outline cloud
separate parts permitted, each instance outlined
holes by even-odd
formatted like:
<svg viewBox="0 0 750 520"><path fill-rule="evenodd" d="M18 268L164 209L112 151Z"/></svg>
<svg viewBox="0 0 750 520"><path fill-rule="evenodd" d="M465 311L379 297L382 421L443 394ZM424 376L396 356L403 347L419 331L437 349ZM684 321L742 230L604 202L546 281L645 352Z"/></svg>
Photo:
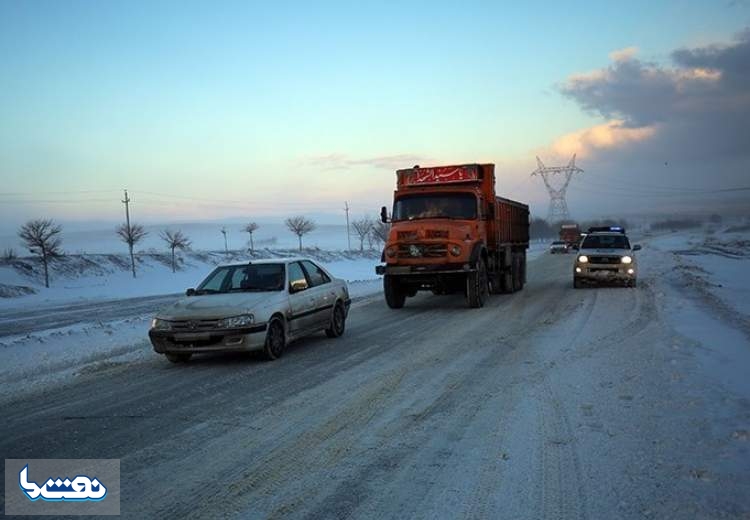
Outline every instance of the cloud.
<svg viewBox="0 0 750 520"><path fill-rule="evenodd" d="M617 62L627 61L634 57L638 53L638 48L634 46L628 47L610 52L609 57L612 61Z"/></svg>
<svg viewBox="0 0 750 520"><path fill-rule="evenodd" d="M599 204L614 204L604 179L626 180L628 185L651 185L696 188L743 186L750 184L750 87L750 29L745 29L728 43L676 49L672 52L668 63L653 63L636 58L636 49L632 47L612 52L609 66L591 71L572 74L556 88L563 96L573 101L583 110L602 119L602 123L561 136L542 152L565 160L573 153L578 153L586 173L577 181L582 190L587 182L599 177ZM620 197L630 204L643 202L642 197Z"/></svg>
<svg viewBox="0 0 750 520"><path fill-rule="evenodd" d="M603 124L567 134L560 137L552 144L552 151L557 155L566 157L576 154L581 158L585 158L595 151L621 147L626 144L645 140L651 138L656 132L656 126L646 126L635 128L625 126L621 120L613 120Z"/></svg>
<svg viewBox="0 0 750 520"><path fill-rule="evenodd" d="M426 157L414 154L402 154L372 157L368 158L352 158L347 155L334 153L328 155L312 157L308 162L314 166L326 170L332 170L347 169L364 166L369 166L381 169L393 170L415 166L413 165L430 161Z"/></svg>

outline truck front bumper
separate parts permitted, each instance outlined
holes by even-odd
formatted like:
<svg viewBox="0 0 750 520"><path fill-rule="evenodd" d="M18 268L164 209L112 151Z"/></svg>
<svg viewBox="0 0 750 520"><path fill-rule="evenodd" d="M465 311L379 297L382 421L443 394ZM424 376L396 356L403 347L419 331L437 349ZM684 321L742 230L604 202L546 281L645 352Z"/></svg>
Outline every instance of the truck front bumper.
<svg viewBox="0 0 750 520"><path fill-rule="evenodd" d="M412 265L378 265L375 270L376 274L381 275L410 276L423 274L428 275L447 274L468 273L476 271L467 263L452 263L448 264L434 264Z"/></svg>

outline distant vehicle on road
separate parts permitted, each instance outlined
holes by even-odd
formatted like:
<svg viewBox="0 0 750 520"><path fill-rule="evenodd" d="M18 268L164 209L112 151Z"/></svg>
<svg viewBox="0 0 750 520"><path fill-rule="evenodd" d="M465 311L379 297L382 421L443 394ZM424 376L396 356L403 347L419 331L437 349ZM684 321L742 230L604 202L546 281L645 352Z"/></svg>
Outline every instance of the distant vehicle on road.
<svg viewBox="0 0 750 520"><path fill-rule="evenodd" d="M343 335L350 304L347 282L336 278L314 261L304 258L290 258L281 260L263 260L246 263L218 266L196 289L188 289L184 298L159 312L152 322L149 336L155 351L166 356L172 362L185 362L195 353L242 351L262 351L266 358L273 360L281 356L288 343L301 337L321 331L331 338Z"/></svg>
<svg viewBox="0 0 750 520"><path fill-rule="evenodd" d="M563 241L554 241L550 244L550 248L549 250L551 254L557 254L561 253L566 254L568 253L569 247L567 243Z"/></svg>
<svg viewBox="0 0 750 520"><path fill-rule="evenodd" d="M578 224L562 224L560 228L559 235L559 240L567 244L568 249L577 249L581 239L581 234L580 229Z"/></svg>
<svg viewBox="0 0 750 520"><path fill-rule="evenodd" d="M529 241L529 207L525 204L496 196L494 164L465 164L423 168L418 166L397 171L397 185L394 197L392 224L382 258L383 265L377 266L376 273L384 275L384 292L387 305L395 309L403 307L407 297L415 296L419 290L427 290L437 294L464 293L469 307L482 307L490 293L507 293L521 290L526 280L526 251ZM387 209L383 206L380 217L384 222L388 221Z"/></svg>
<svg viewBox="0 0 750 520"><path fill-rule="evenodd" d="M624 228L615 226L611 227L591 227L581 243L575 262L573 276L575 288L580 288L586 282L596 282L621 283L627 286L635 287L637 282L637 266L636 257L633 253L641 249L640 245L631 246Z"/></svg>

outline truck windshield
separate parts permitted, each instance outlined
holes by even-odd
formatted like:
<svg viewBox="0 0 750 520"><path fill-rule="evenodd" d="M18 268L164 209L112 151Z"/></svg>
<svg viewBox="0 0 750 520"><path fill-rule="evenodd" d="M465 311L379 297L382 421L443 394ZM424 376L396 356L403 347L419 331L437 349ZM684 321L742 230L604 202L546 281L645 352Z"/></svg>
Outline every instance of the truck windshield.
<svg viewBox="0 0 750 520"><path fill-rule="evenodd" d="M618 235L587 235L584 239L581 247L587 249L630 249L629 241L626 236L620 234Z"/></svg>
<svg viewBox="0 0 750 520"><path fill-rule="evenodd" d="M273 264L245 264L219 267L206 278L196 289L196 294L214 294L236 292L256 292L279 291L283 289L285 277L283 263L275 263Z"/></svg>
<svg viewBox="0 0 750 520"><path fill-rule="evenodd" d="M470 219L477 219L477 206L476 197L469 193L454 193L452 194L430 194L408 195L399 198L394 202L393 221L439 218Z"/></svg>

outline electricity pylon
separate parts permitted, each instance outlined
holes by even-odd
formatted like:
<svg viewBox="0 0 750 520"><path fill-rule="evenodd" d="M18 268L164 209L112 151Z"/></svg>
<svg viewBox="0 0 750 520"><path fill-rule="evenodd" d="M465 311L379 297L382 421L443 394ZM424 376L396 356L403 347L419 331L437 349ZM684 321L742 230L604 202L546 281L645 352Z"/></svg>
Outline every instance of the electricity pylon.
<svg viewBox="0 0 750 520"><path fill-rule="evenodd" d="M549 223L569 220L570 216L566 200L566 191L574 173L581 173L584 171L575 165L576 154L574 154L567 166L560 166L548 167L544 165L537 155L536 159L538 167L535 171L531 173L531 177L537 175L541 176L550 197L550 202L547 220ZM549 178L557 174L562 174L564 178L561 186L557 187L553 186Z"/></svg>

